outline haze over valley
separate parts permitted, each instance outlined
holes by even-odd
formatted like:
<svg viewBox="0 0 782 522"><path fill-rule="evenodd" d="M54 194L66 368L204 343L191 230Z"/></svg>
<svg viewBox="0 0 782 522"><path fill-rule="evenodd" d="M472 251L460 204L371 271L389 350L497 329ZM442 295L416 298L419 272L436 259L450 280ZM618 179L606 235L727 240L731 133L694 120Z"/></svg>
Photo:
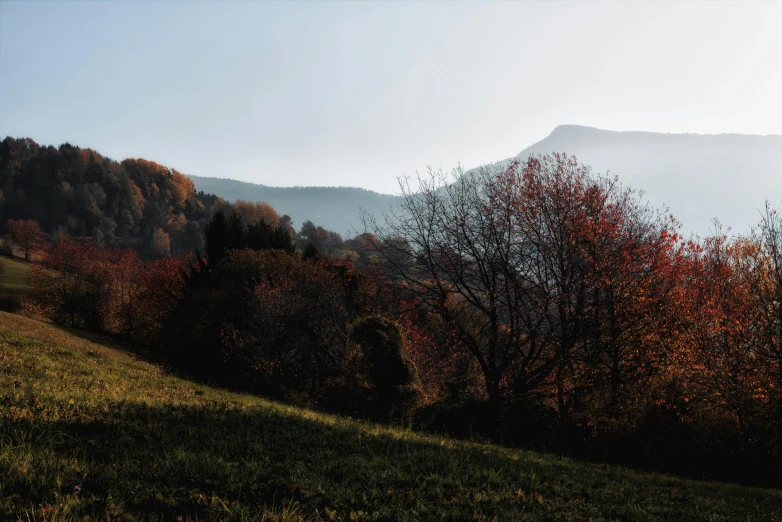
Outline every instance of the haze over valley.
<svg viewBox="0 0 782 522"><path fill-rule="evenodd" d="M656 133L640 131L617 132L576 125L560 125L543 139L526 148L512 158L524 161L531 154L568 153L591 167L594 172L617 176L624 185L644 191L646 199L656 208L666 206L682 224L681 232L687 236L691 233L704 237L714 230L713 219L718 219L725 230L730 226L735 233L745 233L758 223L767 198L772 205L782 202L782 135L766 135L723 134L717 135ZM227 179L191 176L197 189L216 194L230 201L241 199L267 202L281 213L290 215L295 223L311 220L339 233L350 235L356 230L362 231L359 208L380 217L398 198L359 188L343 187L271 187ZM448 172L454 165L440 167ZM367 176L373 175L368 167Z"/></svg>

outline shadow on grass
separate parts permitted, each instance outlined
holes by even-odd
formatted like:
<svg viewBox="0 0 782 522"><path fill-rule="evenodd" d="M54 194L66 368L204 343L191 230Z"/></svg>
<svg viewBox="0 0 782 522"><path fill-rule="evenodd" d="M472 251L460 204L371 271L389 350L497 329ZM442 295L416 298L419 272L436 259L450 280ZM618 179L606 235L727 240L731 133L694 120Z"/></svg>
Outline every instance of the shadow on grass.
<svg viewBox="0 0 782 522"><path fill-rule="evenodd" d="M687 481L544 457L495 447L455 443L390 431L364 424L274 406L236 407L230 404L154 407L136 403L115 403L99 410L70 410L71 421L0 416L0 517L18 515L28 506L54 502L54 491L77 499L78 511L95 519L110 513L131 513L144 517L154 514L222 519L290 500L315 517L345 519L408 520L517 520L526 515L528 520L578 519L673 520L765 520L782 515L782 495L770 491Z"/></svg>
<svg viewBox="0 0 782 522"><path fill-rule="evenodd" d="M172 367L161 353L153 347L145 346L112 335L100 333L53 322L35 317L30 319L41 323L70 336L98 345L119 351L136 359L153 364L161 368L167 373L207 385L217 387L214 382L195 379L178 371Z"/></svg>
<svg viewBox="0 0 782 522"><path fill-rule="evenodd" d="M12 313L17 313L23 309L22 301L24 297L24 292L19 290L4 288L0 288L0 311Z"/></svg>

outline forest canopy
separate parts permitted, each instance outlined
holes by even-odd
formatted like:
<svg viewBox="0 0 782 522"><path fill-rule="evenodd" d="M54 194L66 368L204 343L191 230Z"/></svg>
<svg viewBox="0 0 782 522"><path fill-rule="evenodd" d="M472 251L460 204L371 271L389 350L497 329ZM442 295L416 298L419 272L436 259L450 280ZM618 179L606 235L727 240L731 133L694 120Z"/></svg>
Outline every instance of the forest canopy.
<svg viewBox="0 0 782 522"><path fill-rule="evenodd" d="M130 247L152 259L191 252L203 252L204 244L202 231L217 210L235 211L247 225L263 220L271 227L279 226L280 218L270 204L240 201L231 204L216 196L196 191L193 182L177 170L143 159L125 159L119 163L92 150L67 144L57 147L40 145L31 139L6 137L0 144L0 222L5 223L9 220L34 221L48 234L91 239L100 244Z"/></svg>

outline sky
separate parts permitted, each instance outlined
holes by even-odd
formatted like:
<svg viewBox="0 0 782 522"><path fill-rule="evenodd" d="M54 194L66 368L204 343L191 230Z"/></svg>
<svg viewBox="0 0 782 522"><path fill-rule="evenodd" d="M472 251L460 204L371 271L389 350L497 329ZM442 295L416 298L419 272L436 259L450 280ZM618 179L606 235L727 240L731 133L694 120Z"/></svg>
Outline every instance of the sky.
<svg viewBox="0 0 782 522"><path fill-rule="evenodd" d="M0 136L29 137L42 144L68 143L91 148L111 158L144 157L192 175L224 177L276 186L312 185L357 186L387 193L398 193L397 178L432 166L449 170L458 164L469 168L510 157L548 135L559 124L577 124L612 130L638 130L662 132L782 134L782 2L373 2L118 2L44 2L0 1Z"/></svg>

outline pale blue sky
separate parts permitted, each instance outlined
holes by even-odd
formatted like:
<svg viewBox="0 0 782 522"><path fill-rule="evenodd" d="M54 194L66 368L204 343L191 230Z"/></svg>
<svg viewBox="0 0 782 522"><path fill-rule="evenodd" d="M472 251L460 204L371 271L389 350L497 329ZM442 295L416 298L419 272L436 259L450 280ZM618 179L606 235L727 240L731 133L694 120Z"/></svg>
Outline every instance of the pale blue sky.
<svg viewBox="0 0 782 522"><path fill-rule="evenodd" d="M572 123L608 129L673 132L782 134L782 2L679 2L675 3L609 2L385 2L360 3L338 2L19 2L0 1L0 135L29 136L43 144L71 143L95 149L115 159L144 157L195 175L228 177L272 185L350 185L395 193L397 177L432 165L449 169L459 161L467 168L512 156L549 133L557 124Z"/></svg>

